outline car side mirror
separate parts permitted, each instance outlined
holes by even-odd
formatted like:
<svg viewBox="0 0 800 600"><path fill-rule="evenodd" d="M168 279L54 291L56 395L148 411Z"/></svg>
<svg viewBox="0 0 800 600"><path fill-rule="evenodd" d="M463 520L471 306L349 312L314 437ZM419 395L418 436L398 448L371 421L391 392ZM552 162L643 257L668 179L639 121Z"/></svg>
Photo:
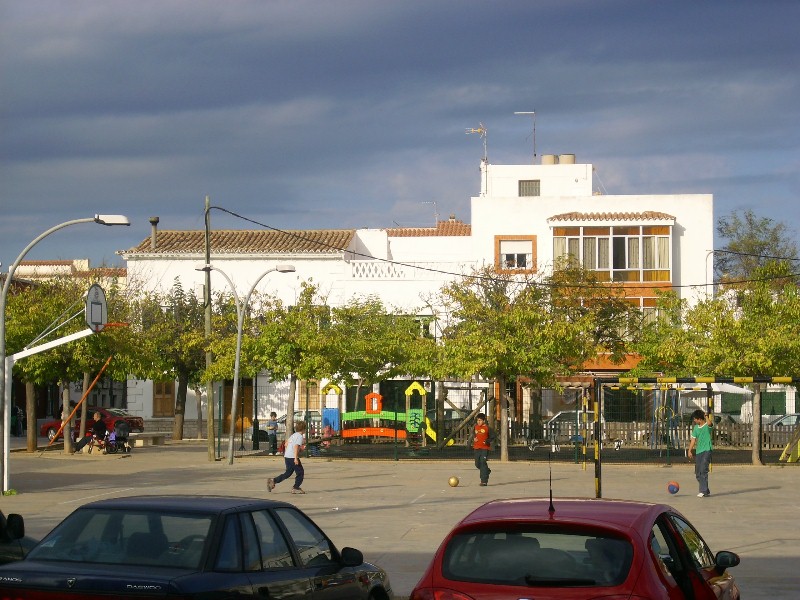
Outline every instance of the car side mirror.
<svg viewBox="0 0 800 600"><path fill-rule="evenodd" d="M348 567L356 567L364 563L363 553L355 548L347 547L341 549L342 564Z"/></svg>
<svg viewBox="0 0 800 600"><path fill-rule="evenodd" d="M23 517L19 514L11 513L6 517L6 530L8 537L12 540L20 539L24 537L25 534L24 521Z"/></svg>
<svg viewBox="0 0 800 600"><path fill-rule="evenodd" d="M740 557L735 553L728 551L719 551L715 557L715 564L718 569L722 570L739 565L740 563Z"/></svg>

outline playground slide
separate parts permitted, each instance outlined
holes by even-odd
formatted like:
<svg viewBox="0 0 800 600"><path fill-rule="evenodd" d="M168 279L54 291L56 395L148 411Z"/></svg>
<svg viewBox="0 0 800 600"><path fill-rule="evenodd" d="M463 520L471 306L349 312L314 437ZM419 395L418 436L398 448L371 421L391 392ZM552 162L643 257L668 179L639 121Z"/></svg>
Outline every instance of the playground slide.
<svg viewBox="0 0 800 600"><path fill-rule="evenodd" d="M425 432L427 436L435 442L437 441L437 436L435 430L432 428L430 420L426 417L425 420ZM449 439L446 445L450 446L454 444L454 439Z"/></svg>

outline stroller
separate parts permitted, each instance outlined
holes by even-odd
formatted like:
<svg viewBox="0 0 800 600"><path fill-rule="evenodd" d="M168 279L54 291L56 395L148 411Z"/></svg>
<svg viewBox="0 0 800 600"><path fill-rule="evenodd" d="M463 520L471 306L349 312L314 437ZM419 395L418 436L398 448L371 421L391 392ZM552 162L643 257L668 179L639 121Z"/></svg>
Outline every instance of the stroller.
<svg viewBox="0 0 800 600"><path fill-rule="evenodd" d="M132 450L129 441L129 436L130 430L128 424L124 421L118 421L115 425L112 431L107 432L103 445L104 452L108 454L113 454L119 452L128 453Z"/></svg>

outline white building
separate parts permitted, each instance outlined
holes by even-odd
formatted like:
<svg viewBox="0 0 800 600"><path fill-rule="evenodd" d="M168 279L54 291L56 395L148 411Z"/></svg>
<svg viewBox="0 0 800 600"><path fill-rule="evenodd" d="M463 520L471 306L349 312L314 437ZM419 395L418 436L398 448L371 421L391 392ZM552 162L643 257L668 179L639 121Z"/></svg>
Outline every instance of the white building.
<svg viewBox="0 0 800 600"><path fill-rule="evenodd" d="M498 272L536 272L550 268L555 258L568 253L579 258L585 267L597 271L602 280L621 282L642 310L653 310L657 290L673 289L689 301L710 290L714 223L712 195L708 194L650 195L600 195L592 192L592 164L575 164L574 155L545 155L539 165L481 165L480 193L471 199L470 225L452 217L434 227L303 231L215 231L211 231L211 264L228 275L242 295L264 271L282 262L296 266L296 273L269 275L257 286L259 291L274 294L291 305L303 281L313 279L334 306L356 296L377 295L387 305L410 311L422 311L425 297L436 292L444 283L479 266L494 265ZM205 275L196 269L205 262L204 232L160 229L154 217L151 236L136 247L120 253L127 262L129 286L166 291L179 278L185 288L201 293ZM170 388L162 388L163 402L155 400L152 382L129 382L128 407L145 418L168 416ZM264 401L259 401L259 420L264 418L285 390L264 384ZM226 281L212 273L212 287L227 289ZM187 402L187 422L195 417L193 402ZM313 406L324 406L325 398L318 396ZM258 398L262 399L262 383L256 383Z"/></svg>

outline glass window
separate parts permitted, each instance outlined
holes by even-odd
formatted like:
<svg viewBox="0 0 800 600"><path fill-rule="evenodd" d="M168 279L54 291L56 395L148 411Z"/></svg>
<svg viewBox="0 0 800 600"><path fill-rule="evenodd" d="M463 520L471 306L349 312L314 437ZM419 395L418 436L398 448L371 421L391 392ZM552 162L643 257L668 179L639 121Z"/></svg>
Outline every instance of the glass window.
<svg viewBox="0 0 800 600"><path fill-rule="evenodd" d="M598 241L598 262L597 269L608 269L610 263L609 256L610 258L609 246L610 238L599 238Z"/></svg>
<svg viewBox="0 0 800 600"><path fill-rule="evenodd" d="M657 240L657 259L658 257L657 265L659 269L670 269L670 246L668 237L659 237Z"/></svg>
<svg viewBox="0 0 800 600"><path fill-rule="evenodd" d="M275 513L287 529L300 555L300 559L303 566L325 565L333 561L333 554L330 542L316 525L296 510L285 508L278 508Z"/></svg>
<svg viewBox="0 0 800 600"><path fill-rule="evenodd" d="M596 252L596 238L592 237L583 237L583 251L582 264L584 268L592 270L596 268L597 263Z"/></svg>
<svg viewBox="0 0 800 600"><path fill-rule="evenodd" d="M519 180L519 197L540 196L540 180Z"/></svg>
<svg viewBox="0 0 800 600"><path fill-rule="evenodd" d="M232 515L227 518L225 524L215 566L215 570L220 571L242 571L242 562L241 545L239 542L239 534L236 515Z"/></svg>
<svg viewBox="0 0 800 600"><path fill-rule="evenodd" d="M499 240L499 250L501 257L501 268L510 269L528 269L532 267L532 256L533 242L530 240Z"/></svg>
<svg viewBox="0 0 800 600"><path fill-rule="evenodd" d="M277 525L269 515L267 511L259 511L252 514L254 524L256 529L261 552L262 568L268 569L294 566L294 561L289 548Z"/></svg>
<svg viewBox="0 0 800 600"><path fill-rule="evenodd" d="M617 585L626 579L632 562L633 548L629 541L595 532L568 531L564 532L543 531L523 529L470 532L455 536L446 547L443 563L443 576L453 580L527 587L536 586L537 581L546 581L549 587L595 587Z"/></svg>
<svg viewBox="0 0 800 600"><path fill-rule="evenodd" d="M613 269L618 270L625 269L627 265L626 254L626 238L622 237L613 237Z"/></svg>
<svg viewBox="0 0 800 600"><path fill-rule="evenodd" d="M241 527L242 531L244 571L260 571L262 567L261 559L260 548L253 522L249 514L240 514Z"/></svg>
<svg viewBox="0 0 800 600"><path fill-rule="evenodd" d="M142 511L129 511L98 509L82 509L72 514L59 525L31 554L41 560L134 565L152 565L196 568L203 553L213 517L205 515L188 515Z"/></svg>
<svg viewBox="0 0 800 600"><path fill-rule="evenodd" d="M554 237L553 242L553 251L554 259L560 258L566 254L566 237Z"/></svg>
<svg viewBox="0 0 800 600"><path fill-rule="evenodd" d="M698 568L710 568L714 567L715 563L713 554L699 534L688 522L673 514L669 516L679 534L683 539L689 551L691 559Z"/></svg>
<svg viewBox="0 0 800 600"><path fill-rule="evenodd" d="M636 269L640 267L639 256L639 237L628 237L628 252L627 269Z"/></svg>

